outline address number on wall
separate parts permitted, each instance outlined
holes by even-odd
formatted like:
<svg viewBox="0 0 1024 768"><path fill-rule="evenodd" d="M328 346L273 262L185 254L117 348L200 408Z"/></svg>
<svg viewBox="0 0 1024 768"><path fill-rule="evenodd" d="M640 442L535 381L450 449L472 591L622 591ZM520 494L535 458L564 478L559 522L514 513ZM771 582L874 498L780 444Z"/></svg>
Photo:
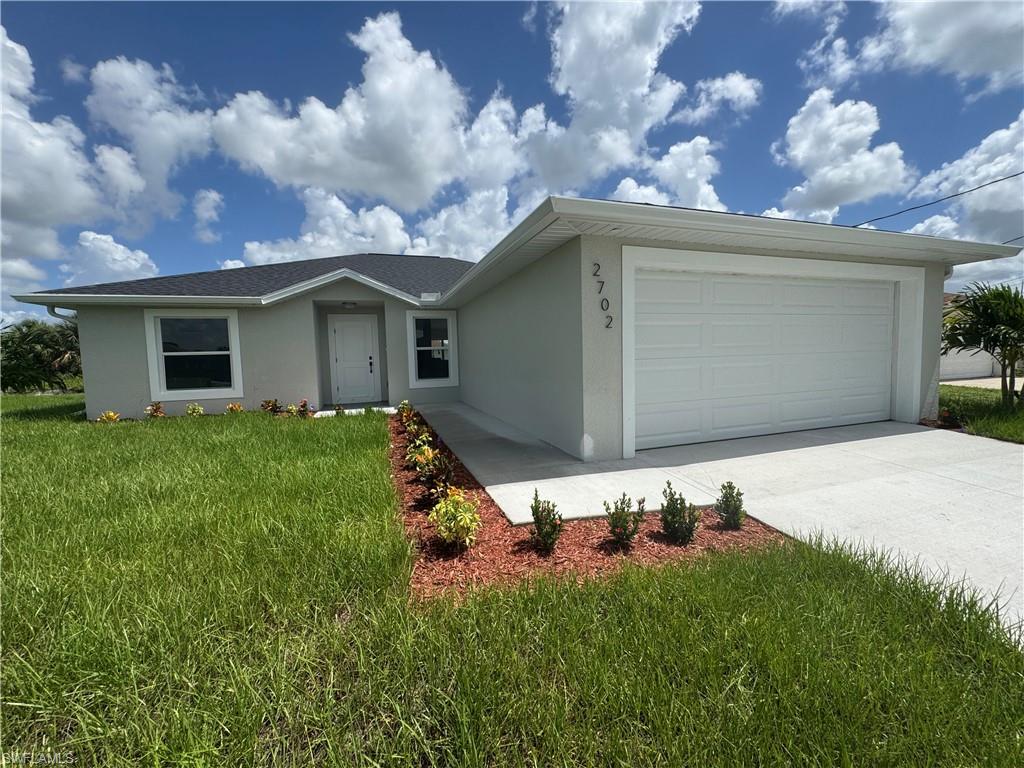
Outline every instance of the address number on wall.
<svg viewBox="0 0 1024 768"><path fill-rule="evenodd" d="M610 302L608 298L603 295L606 283L601 274L601 264L594 261L592 269L592 275L595 279L595 283L601 311L605 312L604 325L605 328L612 328L614 321L613 315L609 313L610 311Z"/></svg>

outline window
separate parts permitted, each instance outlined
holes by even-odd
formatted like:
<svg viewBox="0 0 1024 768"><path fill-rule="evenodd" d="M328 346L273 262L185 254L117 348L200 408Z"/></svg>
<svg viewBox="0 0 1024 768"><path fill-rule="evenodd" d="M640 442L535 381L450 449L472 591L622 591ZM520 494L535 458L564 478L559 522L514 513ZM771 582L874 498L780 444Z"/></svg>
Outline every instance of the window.
<svg viewBox="0 0 1024 768"><path fill-rule="evenodd" d="M407 330L409 342L409 360L410 388L416 388L458 385L456 318L455 311L411 311L407 313Z"/></svg>
<svg viewBox="0 0 1024 768"><path fill-rule="evenodd" d="M169 310L165 312L146 310L147 342L149 353L151 395L154 400L174 400L240 397L242 392L238 347L237 316L233 310L222 312L207 310Z"/></svg>

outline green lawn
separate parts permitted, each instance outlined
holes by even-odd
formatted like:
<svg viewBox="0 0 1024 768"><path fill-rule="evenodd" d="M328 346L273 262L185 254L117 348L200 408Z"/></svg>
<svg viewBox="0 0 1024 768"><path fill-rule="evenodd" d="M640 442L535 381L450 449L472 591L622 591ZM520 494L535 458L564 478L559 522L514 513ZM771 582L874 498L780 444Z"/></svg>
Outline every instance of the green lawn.
<svg viewBox="0 0 1024 768"><path fill-rule="evenodd" d="M968 596L931 588L906 571L829 547L791 545L753 554L713 554L692 564L628 570L611 580L581 586L543 582L529 588L483 592L462 603L411 604L406 584L413 559L398 521L387 467L384 417L371 415L308 421L273 419L262 414L107 425L82 422L79 396L7 397L2 401L3 516L2 753L50 745L74 753L77 765L652 765L1012 765L1024 754L1024 658L990 612Z"/></svg>
<svg viewBox="0 0 1024 768"><path fill-rule="evenodd" d="M963 424L969 433L1024 444L1024 406L1019 405L1010 409L1002 405L1000 390L950 385L941 385L939 389L940 401L940 409L946 408Z"/></svg>

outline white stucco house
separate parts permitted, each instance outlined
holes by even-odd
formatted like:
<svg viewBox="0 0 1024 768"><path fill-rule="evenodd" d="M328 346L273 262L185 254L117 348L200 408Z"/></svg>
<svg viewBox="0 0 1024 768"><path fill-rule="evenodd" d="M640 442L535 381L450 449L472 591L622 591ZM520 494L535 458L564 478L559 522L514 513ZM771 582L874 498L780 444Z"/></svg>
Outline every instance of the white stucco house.
<svg viewBox="0 0 1024 768"><path fill-rule="evenodd" d="M1013 256L1018 248L805 222L632 203L549 197L477 263L434 257L366 254L69 288L16 296L23 301L77 311L89 417L109 408L139 418L149 401L160 400L171 414L196 400L215 413L233 400L255 409L264 398L316 404L464 402L584 460L619 459L646 448L890 419L914 423L936 411L943 282L954 265Z"/></svg>

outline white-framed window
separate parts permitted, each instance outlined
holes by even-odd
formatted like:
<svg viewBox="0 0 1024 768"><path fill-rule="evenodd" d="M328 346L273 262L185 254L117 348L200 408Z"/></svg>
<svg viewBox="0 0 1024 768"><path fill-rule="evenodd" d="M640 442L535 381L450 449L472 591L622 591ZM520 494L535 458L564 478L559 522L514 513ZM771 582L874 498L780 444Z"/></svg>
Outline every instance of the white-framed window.
<svg viewBox="0 0 1024 768"><path fill-rule="evenodd" d="M456 312L448 310L409 310L407 314L407 332L409 355L409 368L410 388L420 388L458 385L458 366Z"/></svg>
<svg viewBox="0 0 1024 768"><path fill-rule="evenodd" d="M237 310L195 309L169 309L163 310L144 310L151 394L153 400L190 400L243 397L237 314Z"/></svg>

